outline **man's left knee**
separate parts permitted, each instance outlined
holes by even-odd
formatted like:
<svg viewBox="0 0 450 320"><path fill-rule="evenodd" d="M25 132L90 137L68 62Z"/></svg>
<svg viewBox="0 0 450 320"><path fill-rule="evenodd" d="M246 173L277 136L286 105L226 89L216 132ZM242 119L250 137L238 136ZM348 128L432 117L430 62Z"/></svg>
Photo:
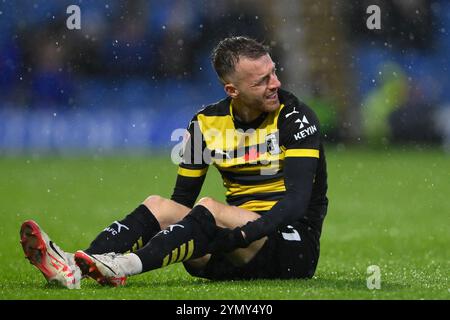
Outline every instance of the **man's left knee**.
<svg viewBox="0 0 450 320"><path fill-rule="evenodd" d="M218 210L217 211L217 207L218 201L217 201L210 197L203 197L198 201L196 205L201 205L208 209L211 213L214 216Z"/></svg>

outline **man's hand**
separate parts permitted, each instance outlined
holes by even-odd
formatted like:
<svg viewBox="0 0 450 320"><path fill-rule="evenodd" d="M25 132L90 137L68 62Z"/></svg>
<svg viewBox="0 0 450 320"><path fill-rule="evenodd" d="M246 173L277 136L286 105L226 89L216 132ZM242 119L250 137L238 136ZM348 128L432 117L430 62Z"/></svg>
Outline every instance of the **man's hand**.
<svg viewBox="0 0 450 320"><path fill-rule="evenodd" d="M215 237L211 245L212 252L230 252L238 248L243 248L249 245L245 238L245 233L238 227L234 229L222 228L218 227Z"/></svg>

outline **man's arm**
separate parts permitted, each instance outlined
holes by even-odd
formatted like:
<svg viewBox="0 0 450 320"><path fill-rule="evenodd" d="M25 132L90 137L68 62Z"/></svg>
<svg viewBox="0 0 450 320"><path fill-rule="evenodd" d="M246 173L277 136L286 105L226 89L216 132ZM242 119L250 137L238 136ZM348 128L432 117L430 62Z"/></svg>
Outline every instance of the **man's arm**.
<svg viewBox="0 0 450 320"><path fill-rule="evenodd" d="M170 199L185 206L192 208L200 192L206 176L206 169L197 169L199 170L186 169L180 166L178 170L178 174L176 182L173 193Z"/></svg>
<svg viewBox="0 0 450 320"><path fill-rule="evenodd" d="M245 242L250 243L276 231L280 227L298 220L306 213L310 201L314 177L317 164L317 158L313 156L309 157L286 157L284 169L286 193L282 200L278 201L267 214L256 220L248 223L240 229L245 233ZM319 150L309 149L302 149L314 154L319 155ZM296 149L301 152L301 149Z"/></svg>
<svg viewBox="0 0 450 320"><path fill-rule="evenodd" d="M203 151L205 147L205 143L197 122L197 118L195 115L188 126L184 140L181 154L182 160L179 166L177 179L171 199L172 200L185 206L192 208L200 192L205 179L208 168L208 164L203 160Z"/></svg>

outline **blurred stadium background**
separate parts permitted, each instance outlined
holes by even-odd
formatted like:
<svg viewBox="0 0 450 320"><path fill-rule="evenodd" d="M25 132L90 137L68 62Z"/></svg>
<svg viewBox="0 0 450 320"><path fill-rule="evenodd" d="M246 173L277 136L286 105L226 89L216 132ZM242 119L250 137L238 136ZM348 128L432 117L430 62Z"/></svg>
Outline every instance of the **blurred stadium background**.
<svg viewBox="0 0 450 320"><path fill-rule="evenodd" d="M223 97L224 93L209 62L209 52L223 36L241 34L251 36L271 46L283 86L311 105L318 114L328 141L380 145L391 143L439 144L450 151L450 80L449 74L450 41L450 2L445 0L339 1L252 1L223 0L213 1L139 1L103 1L85 0L49 1L1 0L0 5L0 155L32 153L70 154L85 151L96 153L122 152L172 147L171 132L177 128L184 128L196 110ZM368 30L366 26L366 7L375 3L381 7L381 30ZM73 3L81 8L81 30L68 30L66 8Z"/></svg>

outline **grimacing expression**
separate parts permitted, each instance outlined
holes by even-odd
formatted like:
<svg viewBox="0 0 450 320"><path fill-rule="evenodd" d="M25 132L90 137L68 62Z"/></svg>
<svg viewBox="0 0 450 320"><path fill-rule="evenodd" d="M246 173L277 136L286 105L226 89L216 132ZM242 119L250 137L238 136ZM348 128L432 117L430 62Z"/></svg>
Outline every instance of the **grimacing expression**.
<svg viewBox="0 0 450 320"><path fill-rule="evenodd" d="M276 75L276 70L275 65L270 56L268 54L256 59L250 59L245 57L241 57L235 67L235 71L230 78L232 83L237 90L237 94L235 98L250 108L264 112L271 112L276 110L280 105L278 94L278 89L280 88L281 84Z"/></svg>

